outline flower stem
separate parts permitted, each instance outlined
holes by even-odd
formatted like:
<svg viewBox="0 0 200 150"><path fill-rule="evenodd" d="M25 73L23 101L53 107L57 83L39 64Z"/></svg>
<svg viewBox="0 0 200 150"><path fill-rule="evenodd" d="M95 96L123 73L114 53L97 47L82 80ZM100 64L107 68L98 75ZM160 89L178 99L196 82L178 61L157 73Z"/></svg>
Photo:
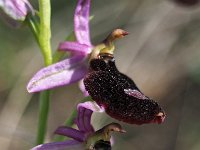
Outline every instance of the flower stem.
<svg viewBox="0 0 200 150"><path fill-rule="evenodd" d="M45 135L47 123L48 115L49 107L49 103L50 91L48 90L46 91L44 91L40 93L39 104L39 112L38 129L37 134L36 145L41 144L44 142Z"/></svg>
<svg viewBox="0 0 200 150"><path fill-rule="evenodd" d="M44 60L45 67L51 64L52 64L52 55L50 39L51 37L51 30L50 26L51 14L51 9L50 0L39 0L39 15L40 19L39 30L39 37L38 35L39 44ZM45 138L46 129L48 117L49 105L50 95L50 91L47 90L40 93L40 97L39 112L38 129L37 133L36 142L37 145L43 143Z"/></svg>
<svg viewBox="0 0 200 150"><path fill-rule="evenodd" d="M41 47L42 53L44 58L44 62L46 66L51 64L52 62L51 45L50 46L51 31L50 27L51 19L51 9L50 0L39 0L39 9L40 25L39 27L40 31L39 36L39 40Z"/></svg>

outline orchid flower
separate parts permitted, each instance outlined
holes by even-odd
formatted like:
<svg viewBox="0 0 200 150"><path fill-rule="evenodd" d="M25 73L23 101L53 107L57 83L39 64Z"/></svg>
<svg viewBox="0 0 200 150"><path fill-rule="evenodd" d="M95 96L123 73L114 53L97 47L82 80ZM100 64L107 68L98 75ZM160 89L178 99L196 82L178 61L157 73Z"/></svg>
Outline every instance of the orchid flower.
<svg viewBox="0 0 200 150"><path fill-rule="evenodd" d="M93 46L91 45L89 33L89 16L90 0L78 0L74 14L74 31L77 41L73 42L66 41L59 44L58 49L64 51L68 51L72 53L71 57L59 62L44 68L38 71L29 82L27 86L28 93L29 92L36 92L56 87L64 85L67 85L77 81L81 80L87 72L87 66L85 62L86 60L87 55L91 52ZM85 91L82 87L81 89ZM85 92L86 94L87 96L87 92Z"/></svg>
<svg viewBox="0 0 200 150"><path fill-rule="evenodd" d="M77 117L75 120L76 126L77 124L78 129L70 128L72 127L62 126L57 128L55 132L55 134L57 134L65 136L74 139L72 140L65 140L67 141L48 143L39 145L31 149L34 150L81 150L85 149L92 150L96 149L96 147L101 147L102 149L102 146L110 147L110 141L111 135L110 137L110 132L113 131L124 133L125 132L122 128L118 123L111 123L96 131L94 129L92 125L91 124L91 117L93 112L102 112L105 110L99 106L94 102L90 101L82 103L81 103L77 105L77 110L78 112Z"/></svg>
<svg viewBox="0 0 200 150"><path fill-rule="evenodd" d="M24 21L28 13L29 12L33 12L33 9L31 5L28 1L29 0L0 0L0 8L10 17L15 20L22 21Z"/></svg>

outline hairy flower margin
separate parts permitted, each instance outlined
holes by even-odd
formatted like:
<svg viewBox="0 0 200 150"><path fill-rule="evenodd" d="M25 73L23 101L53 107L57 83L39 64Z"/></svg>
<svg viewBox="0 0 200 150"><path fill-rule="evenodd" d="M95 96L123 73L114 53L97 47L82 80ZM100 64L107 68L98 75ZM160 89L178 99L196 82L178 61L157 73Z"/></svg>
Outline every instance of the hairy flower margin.
<svg viewBox="0 0 200 150"><path fill-rule="evenodd" d="M20 21L24 21L29 11L30 12L34 13L34 11L31 5L28 0L0 0L0 7L4 12L6 14L11 18L14 20Z"/></svg>
<svg viewBox="0 0 200 150"><path fill-rule="evenodd" d="M92 125L91 124L91 117L93 112L104 112L104 109L98 106L95 102L87 101L88 102L81 103L77 105L77 109L78 113L76 119L74 120L76 125L77 125L78 129L70 128L72 127L62 126L57 128L55 132L55 134L57 134L65 136L74 139L72 140L68 140L61 142L55 142L43 144L37 146L31 149L34 150L61 150L65 149L72 150L84 150L82 149L94 150L96 146L103 142L108 144L106 146L110 147L110 140L111 136L110 135L111 131L119 132L123 133L125 132L122 128L120 124L116 123L111 123L96 131L94 129ZM105 145L101 145L99 146L104 146Z"/></svg>
<svg viewBox="0 0 200 150"><path fill-rule="evenodd" d="M90 0L78 0L74 14L74 31L76 39L76 41L74 42L65 41L60 43L58 47L58 50L63 51L67 51L71 53L70 57L66 59L54 64L47 67L43 68L36 73L29 82L27 86L27 88L28 92L32 93L33 92L38 92L43 90L50 89L56 87L70 84L76 82L80 80L84 77L87 72L87 68L86 60L87 56L91 53L93 47L90 41L89 28L89 16L90 4ZM82 82L80 87L86 97L88 95L84 88Z"/></svg>

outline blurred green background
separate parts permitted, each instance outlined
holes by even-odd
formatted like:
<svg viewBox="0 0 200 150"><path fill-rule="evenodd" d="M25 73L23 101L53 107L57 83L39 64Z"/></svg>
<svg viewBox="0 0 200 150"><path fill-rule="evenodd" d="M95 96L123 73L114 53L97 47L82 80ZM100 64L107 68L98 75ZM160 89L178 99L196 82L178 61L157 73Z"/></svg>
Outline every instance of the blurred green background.
<svg viewBox="0 0 200 150"><path fill-rule="evenodd" d="M122 28L130 33L128 36L116 42L116 49L115 56L117 65L120 71L131 77L145 94L159 102L165 110L167 115L165 122L160 125L154 124L150 124L139 126L120 123L128 133L124 134L114 134L114 143L113 150L200 150L200 144L200 49L200 5L187 7L173 2L172 0L92 0L91 9L91 13L94 17L90 24L92 42L95 44L103 40L113 28ZM2 150L25 150L29 149L33 146L36 134L38 107L38 94L29 94L26 90L26 85L29 80L37 70L43 67L43 61L37 45L28 27L24 26L20 28L16 29L10 27L4 22L0 20L0 145ZM83 97L77 85L66 86L54 89L51 98L50 111L48 123L48 130L45 142L49 142L53 135L54 130L63 123L78 100ZM55 50L58 45L73 29L73 12L76 0L52 0L52 46ZM93 114L93 125L98 129L111 122L115 121L105 114ZM31 2L37 9L37 2L33 0Z"/></svg>

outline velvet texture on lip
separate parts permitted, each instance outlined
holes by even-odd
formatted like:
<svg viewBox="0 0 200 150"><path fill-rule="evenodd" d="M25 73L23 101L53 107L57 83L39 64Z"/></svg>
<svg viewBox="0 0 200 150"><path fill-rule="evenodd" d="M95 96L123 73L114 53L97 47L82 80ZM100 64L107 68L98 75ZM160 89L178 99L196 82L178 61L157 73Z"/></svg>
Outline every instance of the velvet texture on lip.
<svg viewBox="0 0 200 150"><path fill-rule="evenodd" d="M157 123L162 123L165 117L165 113L158 103L147 97L140 91L132 79L123 74L119 72L115 65L115 61L114 57L110 54L105 54L107 53L102 54L100 53L98 57L90 61L90 69L89 73L85 77L84 82L86 89L92 98L92 99L96 101L98 105L104 108L107 114L116 119L127 123L134 124Z"/></svg>

